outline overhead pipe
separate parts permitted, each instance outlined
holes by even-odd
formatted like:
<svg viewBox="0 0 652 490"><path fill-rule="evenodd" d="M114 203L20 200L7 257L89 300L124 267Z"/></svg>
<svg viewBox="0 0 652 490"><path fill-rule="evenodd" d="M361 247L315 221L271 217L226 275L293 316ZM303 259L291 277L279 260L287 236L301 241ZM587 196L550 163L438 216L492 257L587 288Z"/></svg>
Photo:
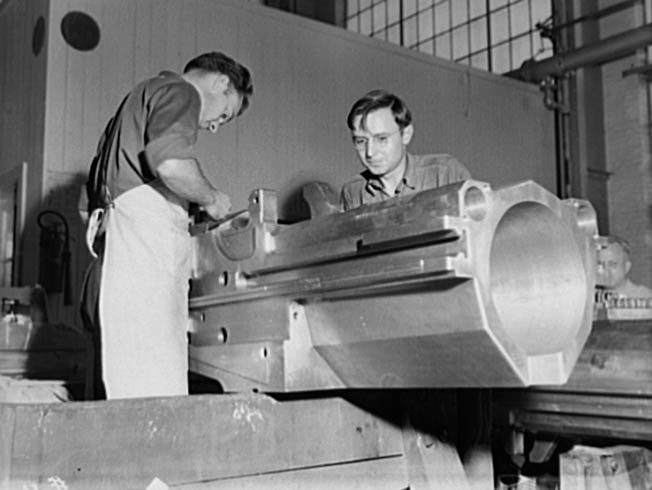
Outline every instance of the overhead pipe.
<svg viewBox="0 0 652 490"><path fill-rule="evenodd" d="M652 44L652 23L627 31L565 53L556 55L539 61L526 60L519 69L506 73L506 76L529 82L539 82L550 76L560 76L569 71L586 66L600 64L624 57L631 54L637 50Z"/></svg>

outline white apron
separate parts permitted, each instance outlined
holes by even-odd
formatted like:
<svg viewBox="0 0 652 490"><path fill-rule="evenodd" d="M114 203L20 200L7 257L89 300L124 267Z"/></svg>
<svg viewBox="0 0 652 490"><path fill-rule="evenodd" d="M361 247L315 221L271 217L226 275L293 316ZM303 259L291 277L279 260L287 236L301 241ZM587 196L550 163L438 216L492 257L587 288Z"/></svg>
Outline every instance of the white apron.
<svg viewBox="0 0 652 490"><path fill-rule="evenodd" d="M183 203L159 182L139 186L120 195L106 211L105 247L100 288L99 309L101 329L103 378L108 399L139 397L184 395L188 393L187 370L188 283L190 276L190 239L188 231L188 214Z"/></svg>

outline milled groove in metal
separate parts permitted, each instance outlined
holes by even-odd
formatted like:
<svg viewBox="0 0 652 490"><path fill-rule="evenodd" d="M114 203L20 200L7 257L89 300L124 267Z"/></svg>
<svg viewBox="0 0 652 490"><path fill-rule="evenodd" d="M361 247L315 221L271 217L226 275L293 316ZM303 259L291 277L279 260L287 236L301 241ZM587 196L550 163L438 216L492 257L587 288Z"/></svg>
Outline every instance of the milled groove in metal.
<svg viewBox="0 0 652 490"><path fill-rule="evenodd" d="M440 257L435 259L428 259L427 263L421 260L409 267L403 268L393 274L387 272L370 276L328 276L328 267L321 275L315 271L312 276L303 271L304 277L300 276L301 270L294 279L280 279L273 276L257 284L255 279L243 290L233 290L190 298L189 305L191 310L222 304L247 301L269 297L287 297L297 300L309 299L316 296L323 297L331 296L334 292L341 296L362 296L381 289L386 292L411 286L415 284L460 277L455 273L450 257Z"/></svg>
<svg viewBox="0 0 652 490"><path fill-rule="evenodd" d="M464 231L449 225L449 217L443 216L430 220L427 224L432 230L424 232L423 225L417 230L413 229L405 230L405 236L398 236L400 227L396 227L390 233L378 234L371 232L364 233L357 231L353 237L346 237L345 239L319 243L309 246L288 245L289 241L285 239L276 245L280 249L267 255L263 264L248 272L252 275L257 275L280 272L286 270L298 269L315 265L363 259L367 256L386 251L400 251L404 249L449 243L459 239ZM284 236L283 232L278 236Z"/></svg>
<svg viewBox="0 0 652 490"><path fill-rule="evenodd" d="M415 223L432 222L434 229L441 229L446 224L438 225L440 219L460 216L459 195L462 184L458 183L424 192L402 197L400 208L391 201L376 203L348 211L345 216L341 214L333 214L315 219L302 222L287 227L276 237L279 250L308 248L312 245L318 246L324 242L328 242L341 236L343 230L358 234L363 234L384 228L387 223L397 223L397 217L405 224ZM320 236L315 236L311 231L318 227L321 231Z"/></svg>

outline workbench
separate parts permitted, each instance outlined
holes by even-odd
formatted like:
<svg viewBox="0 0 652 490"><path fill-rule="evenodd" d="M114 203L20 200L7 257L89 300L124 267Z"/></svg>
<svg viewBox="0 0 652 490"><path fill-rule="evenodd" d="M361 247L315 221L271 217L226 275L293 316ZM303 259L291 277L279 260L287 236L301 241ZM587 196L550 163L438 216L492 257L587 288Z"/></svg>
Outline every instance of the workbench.
<svg viewBox="0 0 652 490"><path fill-rule="evenodd" d="M430 489L436 482L442 489L469 490L462 467L454 449L424 435L403 416L403 408L412 403L386 403L387 391L363 393L303 395L302 399L276 399L266 395L251 393L46 404L0 404L0 489L64 488L70 490L121 489L145 489L157 479L171 488L196 489L240 489L244 488L321 489L343 488L358 489Z"/></svg>
<svg viewBox="0 0 652 490"><path fill-rule="evenodd" d="M648 442L652 440L652 319L614 321L606 320L595 321L589 338L567 383L560 386L545 386L508 390L496 390L494 394L497 416L514 428L535 433L544 434L623 439Z"/></svg>

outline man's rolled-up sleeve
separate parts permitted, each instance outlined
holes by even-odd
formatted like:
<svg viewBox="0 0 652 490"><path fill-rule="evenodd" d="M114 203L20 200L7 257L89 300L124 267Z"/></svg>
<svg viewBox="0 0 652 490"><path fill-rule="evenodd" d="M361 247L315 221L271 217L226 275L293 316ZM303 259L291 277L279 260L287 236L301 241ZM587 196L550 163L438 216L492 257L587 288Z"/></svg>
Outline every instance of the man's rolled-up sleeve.
<svg viewBox="0 0 652 490"><path fill-rule="evenodd" d="M146 140L145 153L147 162L152 172L164 161L170 159L196 159L195 145L197 140L200 103L198 94L192 86L182 83L163 87L153 95L150 101L150 107L145 134Z"/></svg>

